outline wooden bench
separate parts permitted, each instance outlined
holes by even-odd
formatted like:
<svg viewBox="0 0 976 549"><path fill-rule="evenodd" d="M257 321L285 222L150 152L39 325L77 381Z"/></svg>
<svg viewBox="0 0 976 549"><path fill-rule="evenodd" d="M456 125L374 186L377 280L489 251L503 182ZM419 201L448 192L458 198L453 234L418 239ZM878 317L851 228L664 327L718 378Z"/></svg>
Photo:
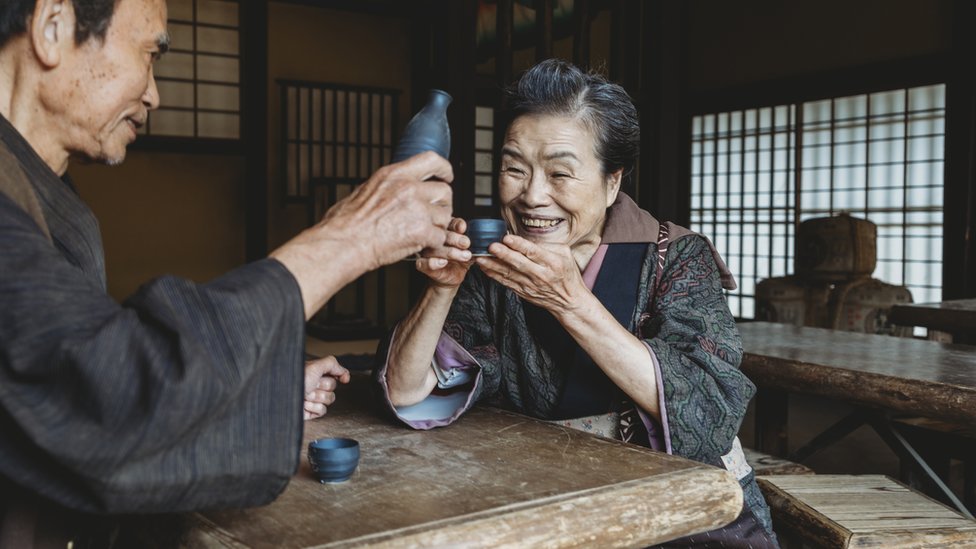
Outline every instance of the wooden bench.
<svg viewBox="0 0 976 549"><path fill-rule="evenodd" d="M805 547L845 548L850 547L910 548L918 547L967 548L976 547L976 522L888 477L881 475L783 475L764 477L757 479L771 509L774 528L786 548Z"/></svg>
<svg viewBox="0 0 976 549"><path fill-rule="evenodd" d="M744 447L743 450L746 461L753 469L757 476L782 475L810 475L815 472L807 466L768 454L760 452L751 448Z"/></svg>
<svg viewBox="0 0 976 549"><path fill-rule="evenodd" d="M910 441L932 468L944 479L948 479L950 475L950 459L962 461L963 471L963 503L972 511L976 510L976 429L970 426L918 417L893 417L892 423L900 434ZM911 486L918 488L917 483L923 486L926 481L922 476L915 475L908 464L903 464L902 479L908 479Z"/></svg>

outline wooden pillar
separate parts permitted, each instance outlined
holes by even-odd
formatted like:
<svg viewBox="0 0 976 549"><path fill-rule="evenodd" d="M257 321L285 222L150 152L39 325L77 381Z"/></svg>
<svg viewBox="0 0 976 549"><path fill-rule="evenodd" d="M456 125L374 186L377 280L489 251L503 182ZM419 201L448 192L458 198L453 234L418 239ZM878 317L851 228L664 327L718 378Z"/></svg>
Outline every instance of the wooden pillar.
<svg viewBox="0 0 976 549"><path fill-rule="evenodd" d="M448 75L446 89L454 98L448 114L452 138L451 162L454 168L455 182L453 186L455 216L470 218L474 208L474 139L476 92L476 40L477 2L451 0L444 3L448 19L446 27L434 32L447 32L447 41L444 74Z"/></svg>
<svg viewBox="0 0 976 549"><path fill-rule="evenodd" d="M641 146L640 175L636 191L638 204L651 212L662 221L670 221L687 226L690 218L690 125L684 91L686 79L684 65L683 30L686 24L684 3L679 0L649 0L644 2L642 11L640 95Z"/></svg>
<svg viewBox="0 0 976 549"><path fill-rule="evenodd" d="M269 163L268 159L270 143L268 128L269 101L268 82L268 0L251 0L240 4L242 66L242 118L241 123L245 169L245 259L250 262L266 257L268 250Z"/></svg>
<svg viewBox="0 0 976 549"><path fill-rule="evenodd" d="M976 22L976 5L969 0L957 0L953 3L952 58L946 94L946 124L944 193L943 299L976 298L976 76L973 69L973 61L976 57L976 37L971 30Z"/></svg>
<svg viewBox="0 0 976 549"><path fill-rule="evenodd" d="M611 7L611 31L609 76L612 81L621 84L635 100L638 98L640 65L641 58L640 41L641 5L640 0L613 0Z"/></svg>
<svg viewBox="0 0 976 549"><path fill-rule="evenodd" d="M589 69L590 51L590 38L589 0L574 0L574 10L573 15L574 23L573 46L573 63L584 69Z"/></svg>
<svg viewBox="0 0 976 549"><path fill-rule="evenodd" d="M513 0L497 0L496 23L496 80L499 86L503 88L511 82L513 68Z"/></svg>
<svg viewBox="0 0 976 549"><path fill-rule="evenodd" d="M552 0L536 0L535 4L536 18L535 24L536 34L536 61L540 61L552 57L552 26L553 4Z"/></svg>

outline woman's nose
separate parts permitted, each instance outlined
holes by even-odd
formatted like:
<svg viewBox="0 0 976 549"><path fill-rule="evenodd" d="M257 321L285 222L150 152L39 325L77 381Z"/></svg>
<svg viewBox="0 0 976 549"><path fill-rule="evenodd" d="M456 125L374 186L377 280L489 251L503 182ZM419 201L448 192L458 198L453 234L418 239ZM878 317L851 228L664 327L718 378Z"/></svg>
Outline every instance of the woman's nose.
<svg viewBox="0 0 976 549"><path fill-rule="evenodd" d="M523 192L522 197L523 202L528 206L534 207L547 205L550 199L549 190L549 185L546 180L545 175L537 170L529 180Z"/></svg>

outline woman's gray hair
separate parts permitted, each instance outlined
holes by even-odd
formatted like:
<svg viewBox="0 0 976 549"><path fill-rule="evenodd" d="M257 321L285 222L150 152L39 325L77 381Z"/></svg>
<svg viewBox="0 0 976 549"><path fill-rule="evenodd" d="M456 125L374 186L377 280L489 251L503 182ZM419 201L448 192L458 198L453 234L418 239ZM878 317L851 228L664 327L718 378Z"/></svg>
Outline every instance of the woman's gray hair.
<svg viewBox="0 0 976 549"><path fill-rule="evenodd" d="M570 63L556 59L548 59L539 63L524 73L506 92L503 110L506 130L517 117L528 115L552 115L578 118L596 136L595 152L602 165L603 173L607 175L622 169L624 180L629 176L638 159L640 139L639 120L636 108L623 86L610 82L602 75L591 72L587 73Z"/></svg>

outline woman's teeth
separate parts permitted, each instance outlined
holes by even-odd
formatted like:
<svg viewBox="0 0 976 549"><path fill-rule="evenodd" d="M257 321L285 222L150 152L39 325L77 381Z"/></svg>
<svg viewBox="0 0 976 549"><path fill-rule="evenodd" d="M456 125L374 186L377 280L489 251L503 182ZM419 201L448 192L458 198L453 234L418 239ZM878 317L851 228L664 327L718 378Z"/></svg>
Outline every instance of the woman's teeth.
<svg viewBox="0 0 976 549"><path fill-rule="evenodd" d="M560 220L542 219L522 218L522 224L528 227L539 228L549 228L554 226L560 222Z"/></svg>

